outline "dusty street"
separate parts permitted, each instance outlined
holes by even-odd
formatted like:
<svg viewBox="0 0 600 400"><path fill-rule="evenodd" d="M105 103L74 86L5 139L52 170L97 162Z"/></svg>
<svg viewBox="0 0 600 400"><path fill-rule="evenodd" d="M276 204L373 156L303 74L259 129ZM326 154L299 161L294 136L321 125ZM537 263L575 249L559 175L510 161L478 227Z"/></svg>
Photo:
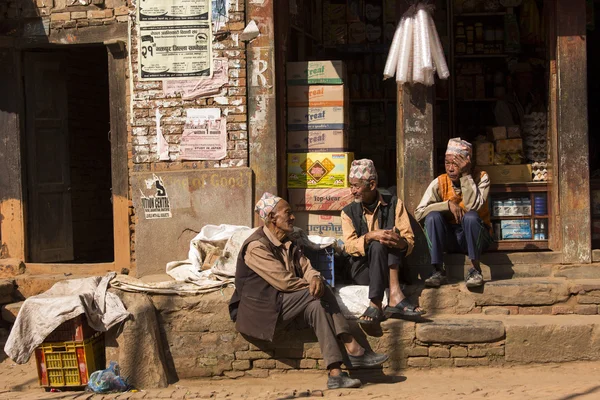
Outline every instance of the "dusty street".
<svg viewBox="0 0 600 400"><path fill-rule="evenodd" d="M0 399L145 399L177 399L200 398L225 399L283 399L306 398L381 399L441 399L448 400L471 399L514 399L583 400L600 398L600 384L598 377L600 362L584 362L527 366L417 370L408 370L397 376L378 376L362 377L367 384L361 389L326 391L326 373L317 371L305 372L279 373L266 378L188 380L182 381L165 389L106 395L96 395L80 392L46 393L37 387L37 377L32 365L16 365L9 360L4 360L0 365Z"/></svg>

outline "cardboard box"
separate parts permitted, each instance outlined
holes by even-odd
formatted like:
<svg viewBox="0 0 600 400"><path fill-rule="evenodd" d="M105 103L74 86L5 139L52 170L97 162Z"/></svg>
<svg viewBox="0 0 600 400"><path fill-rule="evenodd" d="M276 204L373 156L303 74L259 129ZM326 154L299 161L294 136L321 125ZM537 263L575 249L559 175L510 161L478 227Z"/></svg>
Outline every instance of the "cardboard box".
<svg viewBox="0 0 600 400"><path fill-rule="evenodd" d="M288 131L287 149L290 151L303 152L311 151L332 152L336 152L344 151L348 146L348 133L344 130L317 130L313 131Z"/></svg>
<svg viewBox="0 0 600 400"><path fill-rule="evenodd" d="M312 85L308 86L289 86L287 90L287 107L302 107L306 108L311 107L348 107L348 89L346 85Z"/></svg>
<svg viewBox="0 0 600 400"><path fill-rule="evenodd" d="M494 159L494 144L489 142L482 142L478 143L475 143L475 157L476 165L484 166L487 165L493 165Z"/></svg>
<svg viewBox="0 0 600 400"><path fill-rule="evenodd" d="M523 151L523 143L522 139L505 139L501 140L497 140L495 147L496 152L501 154L512 153L519 153Z"/></svg>
<svg viewBox="0 0 600 400"><path fill-rule="evenodd" d="M346 206L354 201L350 187L339 189L288 189L288 201L294 212L299 211L340 211Z"/></svg>
<svg viewBox="0 0 600 400"><path fill-rule="evenodd" d="M492 127L488 129L488 139L492 141L500 140L508 138L507 137L507 132L506 127L502 126L498 127Z"/></svg>
<svg viewBox="0 0 600 400"><path fill-rule="evenodd" d="M312 212L295 212L295 225L306 232L307 235L316 235L330 237L334 237L341 240L343 237L340 212L322 212L318 213Z"/></svg>
<svg viewBox="0 0 600 400"><path fill-rule="evenodd" d="M287 69L286 73L288 85L318 85L322 84L335 85L339 85L346 82L346 71L345 64L341 61L310 61L306 62L291 62L287 63Z"/></svg>
<svg viewBox="0 0 600 400"><path fill-rule="evenodd" d="M316 152L314 153L288 153L287 165L288 171L288 188L345 188L349 186L348 179L349 168L354 158L353 153L346 152L332 153Z"/></svg>
<svg viewBox="0 0 600 400"><path fill-rule="evenodd" d="M348 107L289 107L287 115L288 117L288 131L321 130L342 130L346 128L348 123Z"/></svg>
<svg viewBox="0 0 600 400"><path fill-rule="evenodd" d="M492 184L519 183L532 181L532 169L530 164L523 164L519 165L509 165L487 166L483 169L488 175Z"/></svg>
<svg viewBox="0 0 600 400"><path fill-rule="evenodd" d="M508 126L507 129L507 138L511 139L512 138L521 138L521 131L520 126L516 125L514 126Z"/></svg>

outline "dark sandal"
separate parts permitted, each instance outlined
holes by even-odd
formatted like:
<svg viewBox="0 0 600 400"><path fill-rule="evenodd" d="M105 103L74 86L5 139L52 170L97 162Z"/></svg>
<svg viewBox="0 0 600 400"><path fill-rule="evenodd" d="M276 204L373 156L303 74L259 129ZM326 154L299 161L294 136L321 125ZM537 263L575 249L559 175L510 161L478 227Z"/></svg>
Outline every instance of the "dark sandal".
<svg viewBox="0 0 600 400"><path fill-rule="evenodd" d="M370 305L364 312L360 317L368 317L372 320L367 320L359 318L358 323L363 325L367 325L378 324L385 319L383 312L379 309Z"/></svg>
<svg viewBox="0 0 600 400"><path fill-rule="evenodd" d="M399 303L395 306L387 306L385 309L385 313L389 315L394 315L410 317L417 317L425 314L425 311L416 311L417 306L413 305L405 298Z"/></svg>

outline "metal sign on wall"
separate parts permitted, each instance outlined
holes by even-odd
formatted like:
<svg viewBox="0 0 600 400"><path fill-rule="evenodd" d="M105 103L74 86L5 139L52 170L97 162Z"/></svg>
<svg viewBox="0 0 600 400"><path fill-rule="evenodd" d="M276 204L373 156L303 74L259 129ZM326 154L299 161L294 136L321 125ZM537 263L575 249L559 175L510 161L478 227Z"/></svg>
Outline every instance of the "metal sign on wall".
<svg viewBox="0 0 600 400"><path fill-rule="evenodd" d="M211 0L142 0L138 8L139 78L145 80L189 79L212 76L212 43Z"/></svg>

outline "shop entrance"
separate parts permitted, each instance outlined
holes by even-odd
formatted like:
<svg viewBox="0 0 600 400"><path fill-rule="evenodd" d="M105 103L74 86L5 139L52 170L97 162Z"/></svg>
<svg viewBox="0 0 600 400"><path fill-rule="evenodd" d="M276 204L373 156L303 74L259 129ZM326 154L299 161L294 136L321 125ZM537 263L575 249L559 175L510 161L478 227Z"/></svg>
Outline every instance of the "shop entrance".
<svg viewBox="0 0 600 400"><path fill-rule="evenodd" d="M600 55L596 50L600 44L600 13L593 8L600 6L600 1L597 0L588 5L588 17L587 46L588 112L589 152L591 193L592 197L591 201L592 215L592 245L594 249L600 249L600 136L597 131L600 127L600 78L596 72L600 66Z"/></svg>
<svg viewBox="0 0 600 400"><path fill-rule="evenodd" d="M111 146L109 138L110 124L107 51L104 46L73 47L66 50L25 52L23 60L25 101L25 121L24 144L26 175L24 191L27 195L27 261L34 263L91 263L110 262L114 260L113 211L111 196Z"/></svg>

